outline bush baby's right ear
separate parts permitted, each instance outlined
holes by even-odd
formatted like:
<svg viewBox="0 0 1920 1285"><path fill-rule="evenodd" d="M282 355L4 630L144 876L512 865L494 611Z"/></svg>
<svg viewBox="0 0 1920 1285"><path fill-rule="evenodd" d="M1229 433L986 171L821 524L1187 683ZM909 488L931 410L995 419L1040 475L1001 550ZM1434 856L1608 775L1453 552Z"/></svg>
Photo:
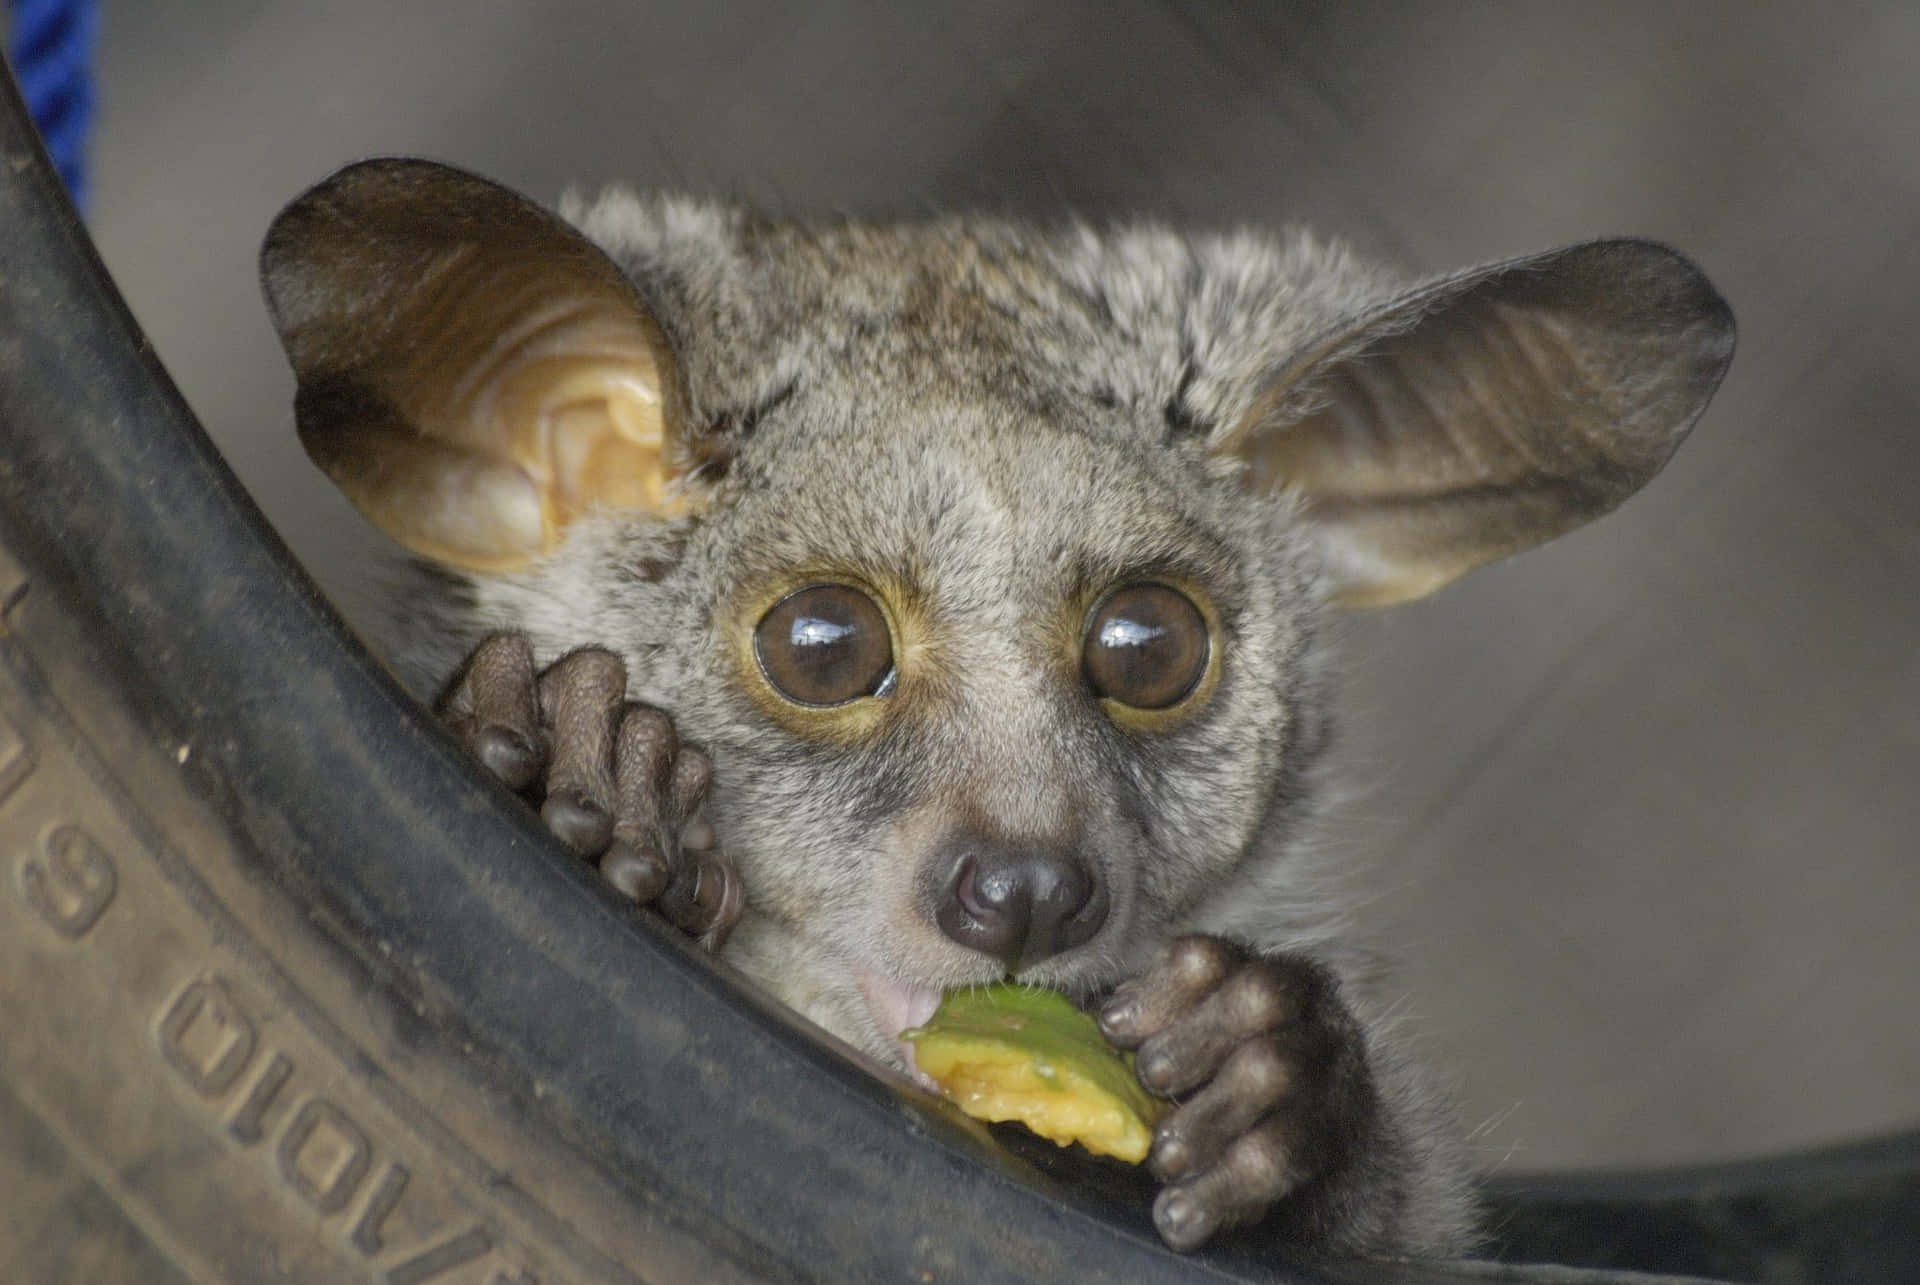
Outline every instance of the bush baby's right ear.
<svg viewBox="0 0 1920 1285"><path fill-rule="evenodd" d="M481 573L512 571L552 550L572 520L594 508L636 509L664 516L686 509L691 496L675 482L697 463L682 431L682 398L671 353L657 323L620 269L577 231L519 195L462 171L415 159L367 161L339 171L292 203L274 221L261 253L262 280L272 317L299 380L295 411L299 436L310 457L375 525L417 554Z"/></svg>

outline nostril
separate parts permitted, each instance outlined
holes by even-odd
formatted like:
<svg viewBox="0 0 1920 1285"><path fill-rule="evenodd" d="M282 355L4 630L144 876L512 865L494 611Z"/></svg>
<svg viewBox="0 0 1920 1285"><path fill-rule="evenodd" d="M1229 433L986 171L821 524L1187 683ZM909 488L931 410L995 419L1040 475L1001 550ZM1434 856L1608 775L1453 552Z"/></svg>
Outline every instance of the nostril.
<svg viewBox="0 0 1920 1285"><path fill-rule="evenodd" d="M989 913L981 903L976 883L977 867L972 858L962 860L958 868L953 894L959 905L969 916L977 919Z"/></svg>
<svg viewBox="0 0 1920 1285"><path fill-rule="evenodd" d="M1104 887L1081 862L1070 857L1044 856L1037 858L1031 874L1034 890L1028 938L1023 950L1022 964L1031 964L1085 943L1098 931L1106 918L1107 904Z"/></svg>
<svg viewBox="0 0 1920 1285"><path fill-rule="evenodd" d="M1064 950L1081 945L1090 940L1105 925L1111 902L1104 882L1087 874L1085 878L1085 888L1078 900L1068 912L1059 929L1060 943L1058 949Z"/></svg>
<svg viewBox="0 0 1920 1285"><path fill-rule="evenodd" d="M1017 871L989 856L983 860L969 853L955 864L935 915L944 935L964 946L1002 960L1010 971L1016 966L1027 935L1031 893Z"/></svg>

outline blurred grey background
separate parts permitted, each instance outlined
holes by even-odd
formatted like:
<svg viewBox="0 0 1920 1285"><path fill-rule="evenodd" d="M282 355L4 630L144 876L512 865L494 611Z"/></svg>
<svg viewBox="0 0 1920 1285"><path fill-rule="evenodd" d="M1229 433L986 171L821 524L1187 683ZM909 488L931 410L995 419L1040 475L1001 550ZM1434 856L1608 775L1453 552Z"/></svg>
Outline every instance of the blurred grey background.
<svg viewBox="0 0 1920 1285"><path fill-rule="evenodd" d="M1402 959L1406 1006L1457 1083L1490 1163L1510 1170L1727 1158L1920 1123L1920 376L1920 5L1889 3L1553 5L985 3L938 11L910 5L337 0L321 6L202 0L192 5L106 6L93 229L137 316L233 465L294 548L351 614L359 575L384 546L308 467L291 432L291 383L253 283L255 248L277 207L337 165L373 153L420 153L460 163L540 196L613 179L736 195L782 211L899 214L967 206L1038 214L1147 212L1202 225L1309 223L1414 270L1444 269L1597 234L1644 233L1690 250L1736 305L1742 349L1721 395L1669 472L1612 519L1415 606L1349 620L1350 755L1365 790L1337 841L1378 873L1367 926Z"/></svg>

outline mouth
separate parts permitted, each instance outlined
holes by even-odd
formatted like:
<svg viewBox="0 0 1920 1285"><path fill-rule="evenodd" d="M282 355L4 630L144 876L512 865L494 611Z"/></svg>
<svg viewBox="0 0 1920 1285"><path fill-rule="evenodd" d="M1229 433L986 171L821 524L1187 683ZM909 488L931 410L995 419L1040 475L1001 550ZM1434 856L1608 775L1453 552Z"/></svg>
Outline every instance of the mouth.
<svg viewBox="0 0 1920 1285"><path fill-rule="evenodd" d="M942 992L935 988L902 982L864 968L855 969L855 979L882 1038L886 1040L894 1058L922 1087L935 1088L932 1081L917 1068L911 1045L899 1038L900 1032L922 1025L931 1019L942 998Z"/></svg>

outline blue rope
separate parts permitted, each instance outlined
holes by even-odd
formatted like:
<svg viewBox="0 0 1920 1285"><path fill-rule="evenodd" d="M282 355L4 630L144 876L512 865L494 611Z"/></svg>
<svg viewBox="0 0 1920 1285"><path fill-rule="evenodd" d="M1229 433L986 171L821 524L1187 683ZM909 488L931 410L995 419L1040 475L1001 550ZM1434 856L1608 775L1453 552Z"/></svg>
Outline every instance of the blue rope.
<svg viewBox="0 0 1920 1285"><path fill-rule="evenodd" d="M84 210L86 194L86 149L96 105L91 65L99 12L90 0L12 0L7 52L20 93L76 206Z"/></svg>

